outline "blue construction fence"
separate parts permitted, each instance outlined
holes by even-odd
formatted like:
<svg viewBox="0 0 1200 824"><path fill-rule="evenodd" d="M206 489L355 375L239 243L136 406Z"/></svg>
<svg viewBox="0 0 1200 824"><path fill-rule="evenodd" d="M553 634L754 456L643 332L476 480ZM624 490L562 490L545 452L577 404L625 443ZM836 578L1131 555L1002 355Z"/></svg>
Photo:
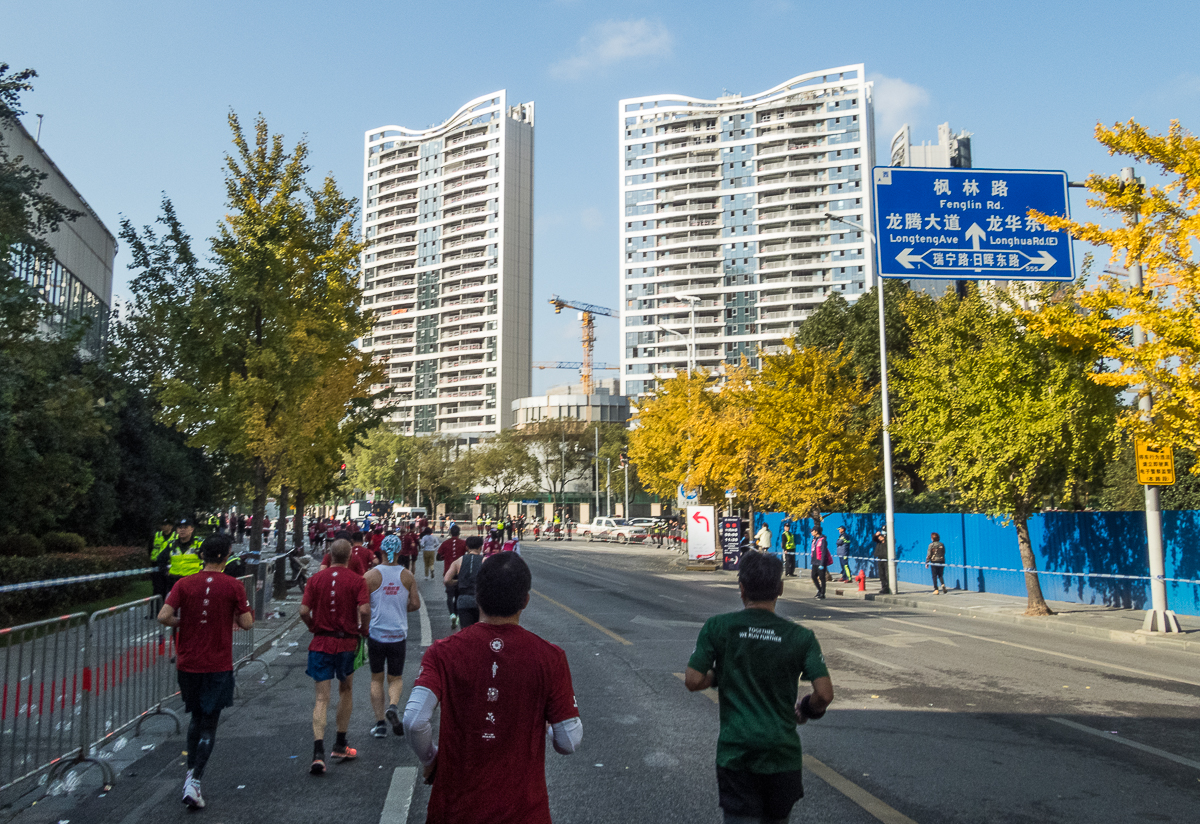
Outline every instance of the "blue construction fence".
<svg viewBox="0 0 1200 824"><path fill-rule="evenodd" d="M1030 517L1028 526L1043 593L1046 599L1142 610L1151 604L1145 512L1047 512ZM931 533L937 532L946 548L946 586L973 591L1024 596L1026 591L1015 526L983 514L895 514L897 573L902 582L920 583L930 580L924 564ZM1200 511L1163 511L1165 568L1169 607L1180 614L1200 615L1200 523ZM884 514L830 514L822 521L830 552L834 553L839 526L845 526L853 547L852 555L871 556L874 533L884 525ZM789 530L795 535L798 566L809 567L812 519L789 521ZM773 535L773 552L781 553L784 513L755 513L754 532L765 523ZM854 574L861 569L874 578L874 564L866 559L849 563Z"/></svg>

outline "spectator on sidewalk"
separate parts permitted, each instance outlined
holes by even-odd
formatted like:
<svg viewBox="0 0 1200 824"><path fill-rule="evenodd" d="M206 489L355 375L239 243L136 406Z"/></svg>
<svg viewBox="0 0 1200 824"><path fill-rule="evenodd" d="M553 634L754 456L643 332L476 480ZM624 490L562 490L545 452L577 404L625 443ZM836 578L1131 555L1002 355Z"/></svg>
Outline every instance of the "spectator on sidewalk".
<svg viewBox="0 0 1200 824"><path fill-rule="evenodd" d="M874 535L874 541L873 554L876 560L876 565L881 585L880 594L890 594L888 563L887 534L886 527L881 527Z"/></svg>
<svg viewBox="0 0 1200 824"><path fill-rule="evenodd" d="M710 617L702 628L685 673L685 685L691 692L719 686L720 724L716 758L719 801L726 824L756 822L787 822L794 804L803 796L801 743L796 726L822 717L833 698L833 688L820 646L812 631L775 614L776 601L783 591L782 564L778 556L750 551L741 560L738 578L744 610ZM812 692L797 699L798 679L812 681Z"/></svg>
<svg viewBox="0 0 1200 824"><path fill-rule="evenodd" d="M849 583L851 579L851 571L848 563L849 557L852 552L852 541L846 533L846 526L839 526L838 529L839 534L836 540L836 548L838 559L838 563L841 576L840 583Z"/></svg>
<svg viewBox="0 0 1200 824"><path fill-rule="evenodd" d="M782 534L782 547L784 558L785 577L794 577L796 566L796 542L794 533L785 529Z"/></svg>
<svg viewBox="0 0 1200 824"><path fill-rule="evenodd" d="M331 694L331 682L335 677L339 683L339 696L336 714L336 741L330 756L347 761L357 756L357 751L348 745L347 734L353 703L352 689L355 660L360 638L368 634L371 612L369 594L363 578L347 566L352 551L349 540L339 539L330 547L331 566L318 572L306 584L299 615L313 636L309 649L306 673L315 681L315 700L312 722L314 745L310 773L321 776L326 771L324 737Z"/></svg>
<svg viewBox="0 0 1200 824"><path fill-rule="evenodd" d="M466 544L459 536L459 531L457 526L450 529L450 537L440 545L436 554L436 558L443 561L443 575L448 572L454 561L466 553ZM458 621L456 613L457 590L455 586L446 583L445 587L448 610L452 629L456 627Z"/></svg>
<svg viewBox="0 0 1200 824"><path fill-rule="evenodd" d="M380 543L384 562L368 571L364 579L370 598L370 621L367 643L368 660L371 675L370 696L376 720L371 734L377 738L386 737L388 723L396 735L403 735L402 719L398 708L403 686L402 676L406 655L406 641L408 633L408 613L420 610L420 598L413 574L399 563L400 539L390 534ZM384 701L385 688L388 699L386 711Z"/></svg>
<svg viewBox="0 0 1200 824"><path fill-rule="evenodd" d="M938 533L934 532L931 535L931 542L928 547L926 565L931 571L934 594L943 594L947 591L944 579L944 569L946 548L941 541Z"/></svg>
<svg viewBox="0 0 1200 824"><path fill-rule="evenodd" d="M193 810L206 807L201 791L202 776L213 749L221 710L232 705L234 694L232 636L234 624L246 631L253 626L254 618L241 581L222 573L233 543L229 535L217 534L206 539L201 546L203 568L199 573L186 577L173 587L157 617L160 624L177 629L176 654L177 678L185 710L191 715L187 736L187 770L181 801Z"/></svg>
<svg viewBox="0 0 1200 824"><path fill-rule="evenodd" d="M545 772L545 751L548 740L559 754L575 753L583 734L565 652L520 626L520 618L529 601L531 574L523 559L514 553L501 553L483 562L476 580L476 597L482 621L434 644L426 652L405 712L404 724L408 740L424 768L425 781L433 784L425 820L431 824L482 822L521 824L551 824ZM432 717L438 704L442 707L438 741L433 740Z"/></svg>
<svg viewBox="0 0 1200 824"><path fill-rule="evenodd" d="M811 578L817 590L816 598L824 600L826 596L826 586L828 578L828 567L834 562L828 550L827 539L824 535L821 526L816 526L811 531L812 542L811 553Z"/></svg>
<svg viewBox="0 0 1200 824"><path fill-rule="evenodd" d="M760 529L755 535L756 547L761 552L770 552L773 544L773 536L765 520Z"/></svg>

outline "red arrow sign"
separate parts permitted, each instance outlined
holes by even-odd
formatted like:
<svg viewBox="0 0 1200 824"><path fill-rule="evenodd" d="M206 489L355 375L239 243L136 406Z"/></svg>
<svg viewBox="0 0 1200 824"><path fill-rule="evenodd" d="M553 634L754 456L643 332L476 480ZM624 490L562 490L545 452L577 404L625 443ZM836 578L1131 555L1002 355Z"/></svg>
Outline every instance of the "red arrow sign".
<svg viewBox="0 0 1200 824"><path fill-rule="evenodd" d="M711 531L711 525L708 518L702 515L698 512L693 513L693 520L698 523L702 520L705 522L705 527L706 531Z"/></svg>

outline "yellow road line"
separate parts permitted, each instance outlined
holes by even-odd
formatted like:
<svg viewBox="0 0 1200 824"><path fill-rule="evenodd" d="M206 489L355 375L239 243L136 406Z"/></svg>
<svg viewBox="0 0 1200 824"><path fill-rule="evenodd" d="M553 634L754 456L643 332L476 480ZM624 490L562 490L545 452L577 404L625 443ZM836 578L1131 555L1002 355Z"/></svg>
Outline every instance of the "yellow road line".
<svg viewBox="0 0 1200 824"><path fill-rule="evenodd" d="M719 703L719 697L717 689L712 687L699 691L714 703ZM685 673L673 673L673 675L682 681L685 680Z"/></svg>
<svg viewBox="0 0 1200 824"><path fill-rule="evenodd" d="M537 595L571 615L607 635L613 639L624 645L631 646L633 643L584 615L553 599L536 590L531 590L531 593Z"/></svg>
<svg viewBox="0 0 1200 824"><path fill-rule="evenodd" d="M850 780L846 778L813 756L805 754L803 758L803 766L879 821L885 824L917 824L914 820L904 815ZM715 689L709 688L702 691L704 695L714 702L718 703L718 695ZM672 673L682 681L686 678L684 673Z"/></svg>
<svg viewBox="0 0 1200 824"><path fill-rule="evenodd" d="M915 821L884 802L811 755L805 754L803 758L804 767L848 798L877 820L886 824L916 824Z"/></svg>

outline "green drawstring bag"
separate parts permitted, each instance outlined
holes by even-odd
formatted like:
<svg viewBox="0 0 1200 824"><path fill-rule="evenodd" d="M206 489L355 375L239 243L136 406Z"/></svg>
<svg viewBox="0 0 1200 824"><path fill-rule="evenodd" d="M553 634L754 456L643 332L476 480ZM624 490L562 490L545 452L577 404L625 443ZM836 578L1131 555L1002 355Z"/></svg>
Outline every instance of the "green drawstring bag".
<svg viewBox="0 0 1200 824"><path fill-rule="evenodd" d="M366 636L360 636L353 666L355 671L368 661L367 642Z"/></svg>

